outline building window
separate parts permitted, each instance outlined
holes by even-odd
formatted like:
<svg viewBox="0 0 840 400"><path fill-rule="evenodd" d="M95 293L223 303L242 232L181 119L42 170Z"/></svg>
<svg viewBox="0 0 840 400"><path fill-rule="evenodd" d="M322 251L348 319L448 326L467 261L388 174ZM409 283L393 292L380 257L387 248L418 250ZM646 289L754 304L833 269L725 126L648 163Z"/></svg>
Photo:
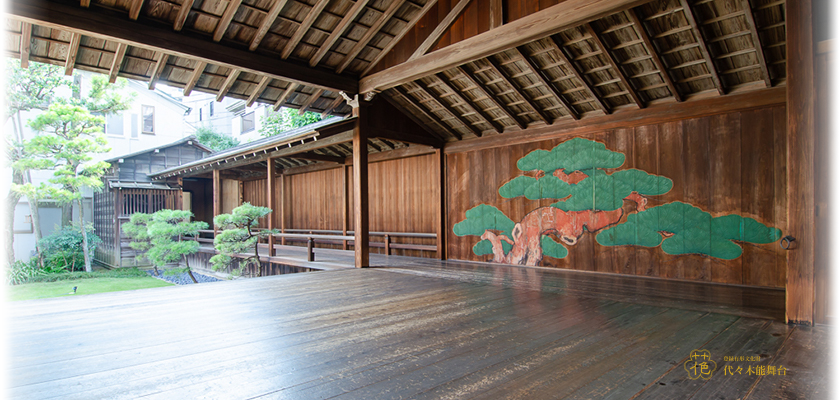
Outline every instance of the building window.
<svg viewBox="0 0 840 400"><path fill-rule="evenodd" d="M124 136L124 120L122 114L110 114L105 117L106 121L105 128L105 132L109 135L120 136Z"/></svg>
<svg viewBox="0 0 840 400"><path fill-rule="evenodd" d="M251 131L255 129L255 115L253 111L244 115L241 120L241 133L243 134Z"/></svg>
<svg viewBox="0 0 840 400"><path fill-rule="evenodd" d="M131 138L137 138L138 136L138 114L132 112L131 117Z"/></svg>
<svg viewBox="0 0 840 400"><path fill-rule="evenodd" d="M155 134L154 126L155 128L154 113L154 107L152 106L142 105L142 133L147 134Z"/></svg>
<svg viewBox="0 0 840 400"><path fill-rule="evenodd" d="M209 115L210 117L214 116L214 104L212 101L209 105Z"/></svg>

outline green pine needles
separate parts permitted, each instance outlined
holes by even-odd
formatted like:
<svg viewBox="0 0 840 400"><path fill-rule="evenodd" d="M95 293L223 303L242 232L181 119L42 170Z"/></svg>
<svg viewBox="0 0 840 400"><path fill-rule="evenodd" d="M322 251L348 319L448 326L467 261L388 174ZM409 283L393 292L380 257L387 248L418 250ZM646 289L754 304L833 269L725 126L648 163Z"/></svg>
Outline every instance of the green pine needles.
<svg viewBox="0 0 840 400"><path fill-rule="evenodd" d="M269 208L251 205L247 202L232 210L231 214L222 214L215 217L214 222L222 231L215 237L214 242L216 249L221 253L213 256L210 260L214 270L224 269L231 265L235 257L238 259L238 267L234 269L234 273L241 274L242 270L252 263L256 266L256 276L260 276L261 264L258 249L259 239L278 233L278 230L255 230L259 223L259 219L265 217L273 211ZM253 255L249 254L253 251Z"/></svg>

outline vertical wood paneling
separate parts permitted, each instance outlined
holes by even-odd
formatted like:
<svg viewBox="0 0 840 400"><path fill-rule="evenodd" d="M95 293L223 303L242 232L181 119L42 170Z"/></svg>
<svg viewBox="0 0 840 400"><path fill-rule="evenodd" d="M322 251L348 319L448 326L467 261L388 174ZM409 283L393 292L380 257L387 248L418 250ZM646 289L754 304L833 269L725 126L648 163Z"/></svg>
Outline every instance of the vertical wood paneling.
<svg viewBox="0 0 840 400"><path fill-rule="evenodd" d="M232 210L240 205L240 183L238 180L226 179L221 179L221 198L222 204L221 213L230 213Z"/></svg>
<svg viewBox="0 0 840 400"><path fill-rule="evenodd" d="M729 214L737 214L785 231L787 227L786 214L786 156L778 151L785 148L784 107L776 106L761 109L644 125L605 131L571 133L558 139L447 154L447 182L448 244L449 258L488 262L490 256L474 256L471 248L480 240L475 236L458 237L451 232L454 224L464 220L466 211L480 204L488 204L496 207L515 222L521 221L527 213L539 207L548 206L557 199L528 200L523 198L503 199L497 193L503 184L524 173L516 168L516 161L535 149L548 150L568 139L580 137L605 143L608 149L624 153L626 162L618 169L634 168L672 179L673 187L667 194L648 197L648 208L678 201L690 204L717 217ZM600 246L591 233L585 233L574 246L567 246L570 254L564 259L543 258L542 266L615 273L634 274L679 279L774 287L783 287L785 283L785 256L776 243L764 244L737 243L744 249L743 255L733 260L725 260L697 254L668 255L659 248L635 246ZM626 221L628 213L635 212L635 203L626 201L621 221Z"/></svg>
<svg viewBox="0 0 840 400"><path fill-rule="evenodd" d="M831 209L832 173L835 169L836 161L832 161L831 142L835 140L832 123L830 122L832 105L830 89L835 78L831 73L836 70L836 58L835 49L830 47L824 48L818 45L819 52L814 60L815 66L815 80L822 83L816 87L815 154L815 200L816 212L815 229L816 233L815 256L815 284L814 323L829 323L833 313L830 307L832 294L829 288L830 277L829 268L833 265L831 244L832 240L830 222L831 214L836 212ZM780 126L785 126L783 118Z"/></svg>
<svg viewBox="0 0 840 400"><path fill-rule="evenodd" d="M369 164L369 195L370 231L425 233L436 233L437 204L436 195L438 185L434 171L437 167L434 154L377 162ZM341 231L345 228L344 215L345 184L342 176L346 168L339 166L337 168L300 174L285 176L286 188L285 198L286 204L285 216L288 229L308 229ZM431 245L436 244L434 239L393 238L394 243L422 244ZM393 249L391 254L400 255L435 257L435 253L410 250ZM255 181L246 184L246 192L262 193L258 182L264 185L264 181ZM353 167L349 165L346 169L347 186L353 188ZM347 220L347 230L355 230L352 213ZM354 205L352 196L348 196L348 207L351 211ZM370 248L373 253L382 253L382 248ZM279 199L282 191L278 187L275 192ZM380 242L382 237L374 237L372 241ZM274 222L280 227L279 214ZM248 194L246 198L256 198L260 196Z"/></svg>

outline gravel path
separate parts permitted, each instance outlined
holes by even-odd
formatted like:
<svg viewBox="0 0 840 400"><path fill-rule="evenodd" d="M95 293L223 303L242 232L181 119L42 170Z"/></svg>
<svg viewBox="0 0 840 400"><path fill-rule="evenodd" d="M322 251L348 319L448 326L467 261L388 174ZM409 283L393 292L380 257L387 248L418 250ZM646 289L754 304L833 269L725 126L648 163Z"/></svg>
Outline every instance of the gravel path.
<svg viewBox="0 0 840 400"><path fill-rule="evenodd" d="M179 285L185 285L194 283L187 272L179 274L173 275L167 275L162 270L159 276L155 276L154 270L148 270L147 272L150 276L172 283ZM201 283L221 281L222 280L212 277L193 272L193 274L198 282Z"/></svg>

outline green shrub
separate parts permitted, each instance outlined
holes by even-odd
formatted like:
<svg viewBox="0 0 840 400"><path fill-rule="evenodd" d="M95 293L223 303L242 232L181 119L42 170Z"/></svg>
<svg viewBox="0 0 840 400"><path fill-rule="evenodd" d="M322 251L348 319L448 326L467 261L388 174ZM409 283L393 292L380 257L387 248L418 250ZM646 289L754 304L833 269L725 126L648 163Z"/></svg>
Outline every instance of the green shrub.
<svg viewBox="0 0 840 400"><path fill-rule="evenodd" d="M10 285L16 285L28 282L36 277L44 275L46 273L39 269L37 259L33 258L28 262L20 261L15 261L11 268L7 272L6 282Z"/></svg>
<svg viewBox="0 0 840 400"><path fill-rule="evenodd" d="M44 260L44 272L49 273L58 273L69 271L84 270L85 267L83 249L81 229L77 226L64 226L52 234L42 238L39 242L39 248ZM101 239L93 233L93 228L90 226L87 230L89 252L92 253L96 246L102 243Z"/></svg>

